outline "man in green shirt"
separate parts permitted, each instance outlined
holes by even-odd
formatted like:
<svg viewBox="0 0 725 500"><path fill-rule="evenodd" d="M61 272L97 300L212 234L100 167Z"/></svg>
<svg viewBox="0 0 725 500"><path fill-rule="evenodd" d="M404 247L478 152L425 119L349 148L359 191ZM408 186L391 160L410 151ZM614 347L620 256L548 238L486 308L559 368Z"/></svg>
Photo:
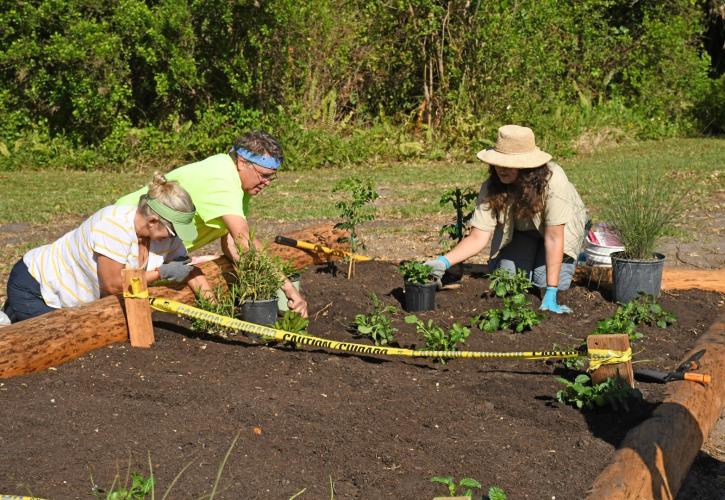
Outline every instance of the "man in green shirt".
<svg viewBox="0 0 725 500"><path fill-rule="evenodd" d="M284 158L281 147L271 135L260 131L253 131L238 138L228 152L211 156L201 161L178 167L164 176L168 179L177 181L191 196L197 210L194 220L198 235L193 241L183 241L189 253L219 238L224 254L232 260L238 260L237 244L248 249L249 229L247 218L251 197L258 194L275 179ZM285 280L283 289L289 301L289 308L307 317L307 303L289 280ZM116 203L123 205L136 205L141 195L145 194L146 187L118 199Z"/></svg>

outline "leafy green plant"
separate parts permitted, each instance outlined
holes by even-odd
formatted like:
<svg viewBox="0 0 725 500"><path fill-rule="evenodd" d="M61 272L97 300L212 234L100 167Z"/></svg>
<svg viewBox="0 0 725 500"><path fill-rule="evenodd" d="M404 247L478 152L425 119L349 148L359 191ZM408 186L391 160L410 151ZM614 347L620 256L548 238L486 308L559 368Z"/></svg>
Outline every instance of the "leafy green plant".
<svg viewBox="0 0 725 500"><path fill-rule="evenodd" d="M284 259L280 257L274 256L275 262L279 270L288 280L293 281L298 280L304 271L305 267L299 268L293 260Z"/></svg>
<svg viewBox="0 0 725 500"><path fill-rule="evenodd" d="M439 240L446 251L452 247L452 241L459 242L463 239L466 224L471 220L474 210L470 207L477 198L477 192L470 188L462 189L457 187L445 192L439 201L441 207L452 204L456 214L455 223L443 225L439 231Z"/></svg>
<svg viewBox="0 0 725 500"><path fill-rule="evenodd" d="M391 319L386 315L396 313L398 309L393 306L387 306L383 307L381 302L375 293L371 293L371 299L373 303L373 311L369 314L357 314L354 321L358 332L362 335L367 336L372 339L375 345L390 345L394 340L394 333L398 330L392 326Z"/></svg>
<svg viewBox="0 0 725 500"><path fill-rule="evenodd" d="M432 283L431 274L434 269L430 266L422 263L411 261L406 261L408 262L401 263L398 268L398 272L403 276L404 281L413 284L421 284Z"/></svg>
<svg viewBox="0 0 725 500"><path fill-rule="evenodd" d="M676 184L663 185L659 177L651 174L644 174L637 169L636 174L612 184L604 213L605 219L613 225L625 248L624 257L632 259L652 259L657 241L672 228L682 214L686 205L687 199L683 190Z"/></svg>
<svg viewBox="0 0 725 500"><path fill-rule="evenodd" d="M489 290L498 297L502 297L513 296L519 294L523 294L533 286L526 274L523 270L517 269L516 273L512 274L504 268L498 268L489 275Z"/></svg>
<svg viewBox="0 0 725 500"><path fill-rule="evenodd" d="M527 330L540 323L542 316L530 307L531 303L526 298L523 294L517 294L510 297L503 297L503 307L500 309L490 309L479 315L474 316L471 320L471 326L475 326L485 332L492 332L504 329L520 333Z"/></svg>
<svg viewBox="0 0 725 500"><path fill-rule="evenodd" d="M488 500L507 500L507 496L504 490L497 486L491 486L488 491Z"/></svg>
<svg viewBox="0 0 725 500"><path fill-rule="evenodd" d="M599 321L593 334L607 334L618 333L627 334L631 342L641 339L644 335L637 331L637 325L644 324L665 328L677 321L676 317L672 314L664 310L656 301L654 297L640 292L638 297L634 300L618 307L615 313L612 317Z"/></svg>
<svg viewBox="0 0 725 500"><path fill-rule="evenodd" d="M431 482L441 484L447 487L449 496L463 496L472 497L473 493L473 488L479 489L483 488L480 482L472 478L462 478L457 484L453 476L435 476L431 478ZM459 489L463 488L468 488L465 492L458 493Z"/></svg>
<svg viewBox="0 0 725 500"><path fill-rule="evenodd" d="M600 384L592 385L590 377L585 374L579 374L573 382L561 377L556 377L556 380L564 385L564 389L559 390L556 394L557 401L563 404L571 405L579 409L592 409L609 405L616 411L622 409L629 411L628 399L632 396L641 397L639 391L633 389L619 378L610 378Z"/></svg>
<svg viewBox="0 0 725 500"><path fill-rule="evenodd" d="M283 316L274 323L273 328L297 334L307 335L307 329L310 321L306 318L303 318L300 314L294 311L289 310L284 312Z"/></svg>
<svg viewBox="0 0 725 500"><path fill-rule="evenodd" d="M131 476L131 484L130 488L126 488L120 487L107 493L106 500L144 500L153 491L154 483L154 478L152 477L147 478L139 473L133 472Z"/></svg>
<svg viewBox="0 0 725 500"><path fill-rule="evenodd" d="M415 324L417 333L423 336L425 342L426 350L439 351L453 351L457 350L457 345L465 343L466 339L470 334L470 330L457 322L446 332L443 328L436 326L431 319L426 323L419 319L414 315L407 315L404 320L408 324ZM446 360L443 358L438 358L444 365Z"/></svg>
<svg viewBox="0 0 725 500"><path fill-rule="evenodd" d="M277 291L283 284L283 278L273 258L267 254L264 248L256 248L253 236L250 232L249 249L245 251L241 246L238 247L239 259L235 264L236 279L232 287L235 288L235 293L241 301L258 301L275 299Z"/></svg>

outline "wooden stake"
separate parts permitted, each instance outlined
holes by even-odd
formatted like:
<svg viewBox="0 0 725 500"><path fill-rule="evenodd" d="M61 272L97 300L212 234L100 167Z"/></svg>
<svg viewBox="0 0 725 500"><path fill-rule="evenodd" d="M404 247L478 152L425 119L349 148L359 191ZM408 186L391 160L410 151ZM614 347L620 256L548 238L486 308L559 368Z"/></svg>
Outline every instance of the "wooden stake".
<svg viewBox="0 0 725 500"><path fill-rule="evenodd" d="M148 289L145 277L145 270L141 269L124 269L122 272L124 284L124 303L130 342L133 347L149 348L154 342L154 335L151 317L151 308L147 298L148 293ZM128 295L135 295L139 297L130 296Z"/></svg>
<svg viewBox="0 0 725 500"><path fill-rule="evenodd" d="M621 363L603 365L591 374L592 385L598 384L603 382L609 378L619 378L627 383L630 387L634 387L634 378L631 360ZM591 335L587 337L587 344L588 350L597 349L609 350L619 352L627 351L630 347L628 335L624 334L608 334L604 335Z"/></svg>

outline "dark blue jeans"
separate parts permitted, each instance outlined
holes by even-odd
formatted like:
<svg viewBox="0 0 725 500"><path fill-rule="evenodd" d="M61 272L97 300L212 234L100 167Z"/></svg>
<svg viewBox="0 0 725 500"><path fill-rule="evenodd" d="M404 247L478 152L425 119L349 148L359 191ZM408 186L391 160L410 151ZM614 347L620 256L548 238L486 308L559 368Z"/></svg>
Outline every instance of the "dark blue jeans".
<svg viewBox="0 0 725 500"><path fill-rule="evenodd" d="M56 310L45 303L41 294L40 285L32 276L22 258L14 265L9 276L7 284L7 299L4 307L4 311L13 323L38 316Z"/></svg>

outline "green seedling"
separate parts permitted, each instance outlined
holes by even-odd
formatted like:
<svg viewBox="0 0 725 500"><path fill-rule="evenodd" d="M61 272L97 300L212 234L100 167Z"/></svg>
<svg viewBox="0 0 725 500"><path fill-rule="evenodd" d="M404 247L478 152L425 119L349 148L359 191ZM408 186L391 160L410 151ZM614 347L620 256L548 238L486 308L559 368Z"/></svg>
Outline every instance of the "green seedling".
<svg viewBox="0 0 725 500"><path fill-rule="evenodd" d="M497 486L491 486L488 491L488 500L507 500L507 496L504 490Z"/></svg>
<svg viewBox="0 0 725 500"><path fill-rule="evenodd" d="M488 276L490 280L489 286L489 290L498 297L507 297L526 293L533 285L522 269L517 269L516 273L512 274L502 268L498 268Z"/></svg>
<svg viewBox="0 0 725 500"><path fill-rule="evenodd" d="M404 319L407 324L415 324L417 333L423 336L427 350L438 351L453 351L457 350L457 345L465 343L466 339L470 334L470 330L457 322L446 332L443 328L436 326L431 319L426 323L420 320L414 315L409 315ZM443 358L438 358L444 365L446 360Z"/></svg>
<svg viewBox="0 0 725 500"><path fill-rule="evenodd" d="M391 320L387 315L396 313L398 309L393 306L383 306L376 294L371 293L371 297L373 304L373 312L367 315L358 313L355 317L355 323L358 333L371 338L376 345L391 345L394 341L394 333L398 330L392 326Z"/></svg>
<svg viewBox="0 0 725 500"><path fill-rule="evenodd" d="M439 241L444 250L449 250L452 246L452 242L460 242L464 236L466 224L470 222L474 212L471 206L477 197L477 192L469 188L462 189L457 187L456 188L445 192L439 202L441 208L451 203L456 213L455 223L442 226L439 232Z"/></svg>
<svg viewBox="0 0 725 500"><path fill-rule="evenodd" d="M144 500L152 493L154 486L154 477L145 478L142 474L135 472L131 472L131 483L130 487L114 487L113 485L111 490L107 492L97 487L94 490L94 495L98 498L105 498L105 500ZM104 494L105 497L98 496Z"/></svg>
<svg viewBox="0 0 725 500"><path fill-rule="evenodd" d="M309 320L302 317L299 313L289 310L284 312L283 316L274 323L273 328L300 335L308 335L307 329L309 324ZM295 349L300 349L300 344L296 343L289 343L289 345L294 345Z"/></svg>
<svg viewBox="0 0 725 500"><path fill-rule="evenodd" d="M616 411L623 409L629 412L628 399L633 396L641 399L641 393L637 390L633 389L619 378L610 378L600 384L592 385L590 377L585 374L579 374L573 382L561 377L556 377L557 381L565 385L564 389L558 391L556 395L557 401L563 404L571 405L579 409L591 409L603 407L609 405Z"/></svg>
<svg viewBox="0 0 725 500"><path fill-rule="evenodd" d="M483 488L480 482L472 478L462 478L457 484L455 481L453 476L435 476L431 478L431 482L441 484L447 487L449 496L463 496L472 497L474 488L479 489ZM463 492L458 491L464 488L468 489Z"/></svg>
<svg viewBox="0 0 725 500"><path fill-rule="evenodd" d="M611 334L616 333L627 334L631 342L641 339L644 335L637 331L637 325L644 324L665 328L677 321L676 317L672 314L666 311L658 304L652 296L640 292L638 297L634 300L618 307L614 315L610 318L598 322L597 327L593 334Z"/></svg>
<svg viewBox="0 0 725 500"><path fill-rule="evenodd" d="M500 309L491 309L479 315L473 317L470 324L485 332L493 332L499 330L509 330L519 333L530 329L534 326L540 323L541 314L539 314L530 307L531 303L526 298L523 294L517 294L503 299L503 307Z"/></svg>
<svg viewBox="0 0 725 500"><path fill-rule="evenodd" d="M403 277L404 281L413 284L421 284L432 283L431 274L433 270L432 266L417 262L410 261L399 264L398 271Z"/></svg>
<svg viewBox="0 0 725 500"><path fill-rule="evenodd" d="M350 243L351 253L356 254L360 248L364 250L365 246L358 234L358 226L363 222L373 220L375 216L375 207L371 203L380 197L370 179L363 180L356 177L342 179L333 189L333 193L341 191L346 191L351 199L338 201L335 206L340 212L343 222L337 223L335 227L349 232L349 237L342 237L337 241ZM348 258L348 279L352 278L354 274L355 259Z"/></svg>

